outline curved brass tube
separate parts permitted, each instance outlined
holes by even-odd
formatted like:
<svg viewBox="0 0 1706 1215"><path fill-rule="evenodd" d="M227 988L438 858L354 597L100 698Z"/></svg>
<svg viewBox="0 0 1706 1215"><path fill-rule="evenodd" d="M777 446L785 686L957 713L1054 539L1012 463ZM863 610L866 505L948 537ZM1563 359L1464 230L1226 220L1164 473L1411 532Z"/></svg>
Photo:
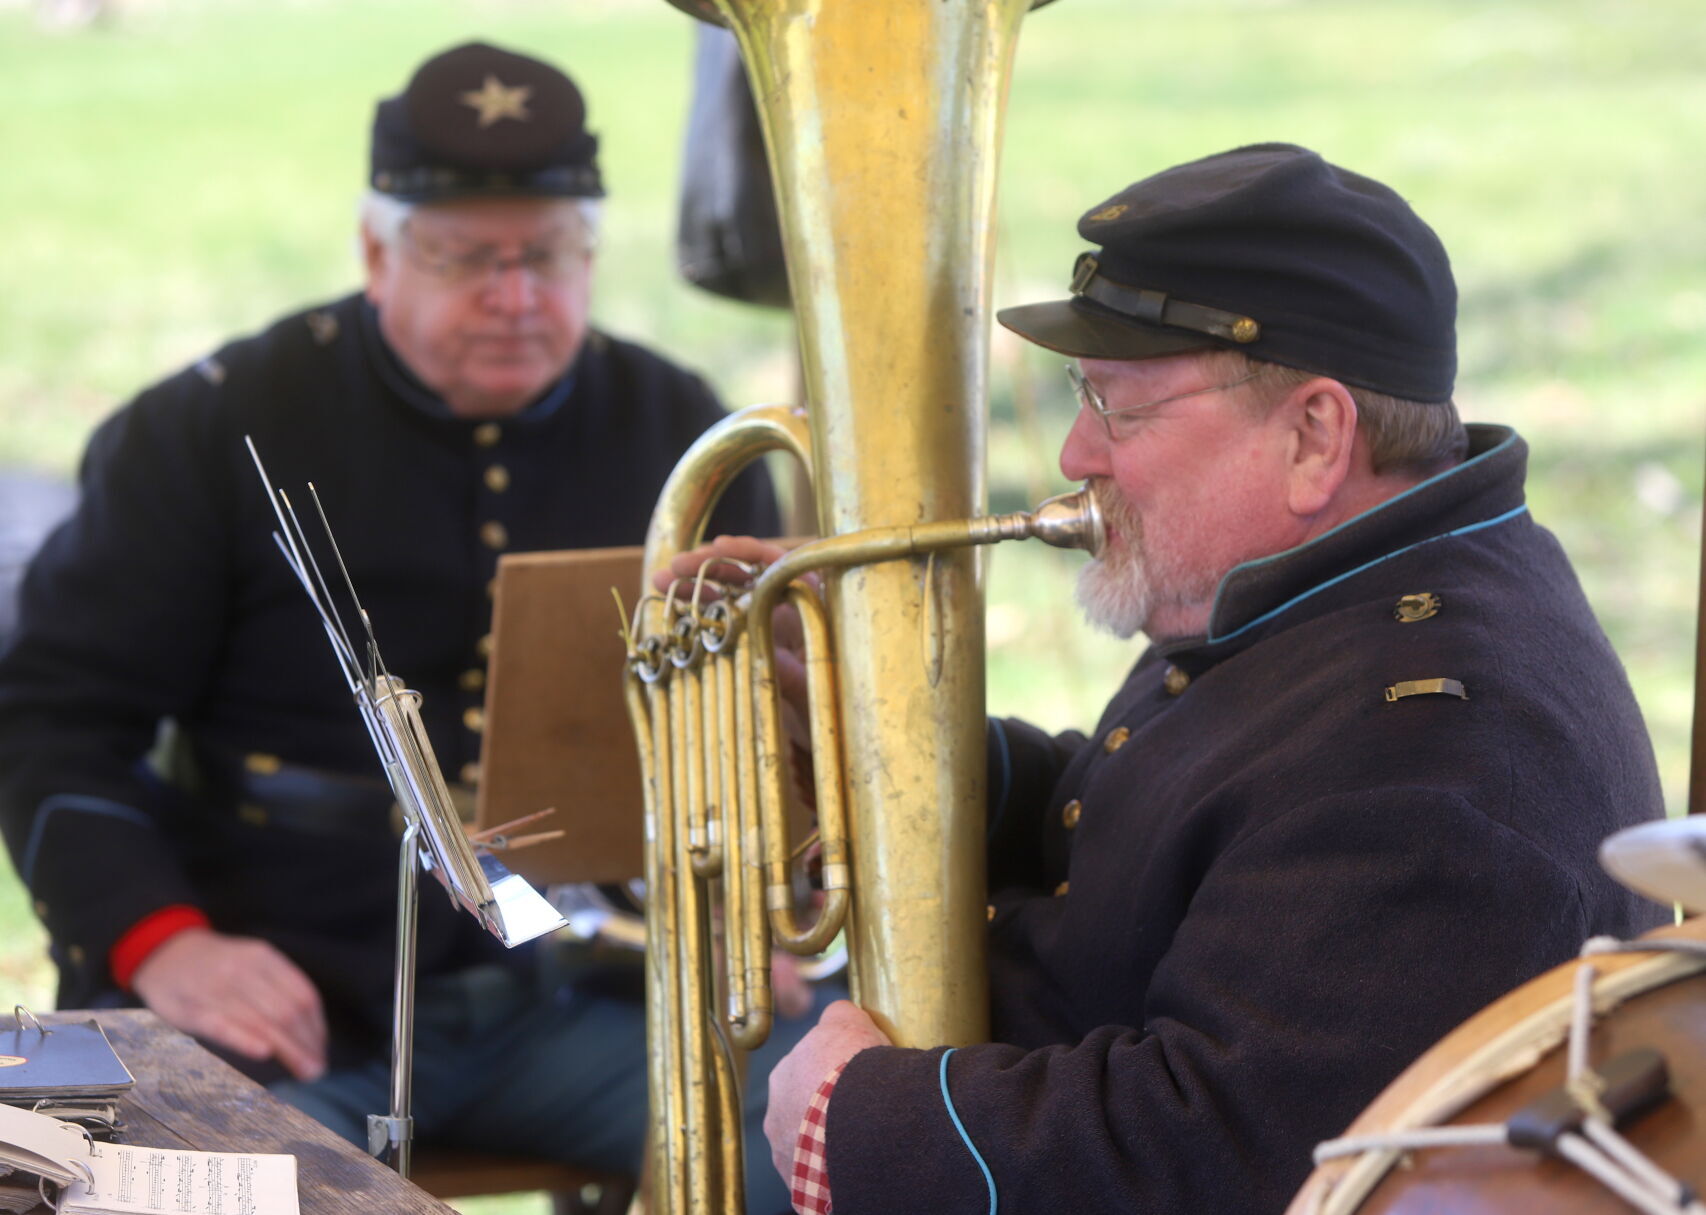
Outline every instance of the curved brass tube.
<svg viewBox="0 0 1706 1215"><path fill-rule="evenodd" d="M758 720L760 796L765 880L765 903L776 944L794 954L811 955L827 950L845 922L851 884L838 708L826 610L814 588L794 583L786 587L789 601L799 612L805 640L818 822L822 848L824 905L810 926L801 928L796 918L790 875L790 849L785 813L788 761L784 746L771 611L754 609L747 614L754 659L754 696Z"/></svg>

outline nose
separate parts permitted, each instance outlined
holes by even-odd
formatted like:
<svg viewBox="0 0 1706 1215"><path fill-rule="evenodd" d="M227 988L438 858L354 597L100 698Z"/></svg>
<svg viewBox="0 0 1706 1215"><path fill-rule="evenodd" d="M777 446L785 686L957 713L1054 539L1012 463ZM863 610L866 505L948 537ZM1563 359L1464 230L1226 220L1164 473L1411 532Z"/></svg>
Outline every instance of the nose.
<svg viewBox="0 0 1706 1215"><path fill-rule="evenodd" d="M535 307L538 296L538 286L533 273L518 259L500 263L492 270L486 286L486 298L493 309L505 315L524 315Z"/></svg>
<svg viewBox="0 0 1706 1215"><path fill-rule="evenodd" d="M1079 409L1062 445L1059 462L1063 476L1070 481L1083 481L1095 476L1106 476L1111 474L1109 459L1109 438L1101 421L1089 409Z"/></svg>

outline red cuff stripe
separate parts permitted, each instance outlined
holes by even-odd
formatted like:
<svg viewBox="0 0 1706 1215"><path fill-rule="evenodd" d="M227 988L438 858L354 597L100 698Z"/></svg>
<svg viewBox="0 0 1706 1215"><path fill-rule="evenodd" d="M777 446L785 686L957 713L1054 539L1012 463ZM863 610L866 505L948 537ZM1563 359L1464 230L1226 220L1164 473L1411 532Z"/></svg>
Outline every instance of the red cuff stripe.
<svg viewBox="0 0 1706 1215"><path fill-rule="evenodd" d="M149 914L135 924L120 937L109 953L109 967L114 979L120 988L128 992L133 974L153 952L170 938L187 929L212 927L208 917L198 908L188 905L170 905Z"/></svg>

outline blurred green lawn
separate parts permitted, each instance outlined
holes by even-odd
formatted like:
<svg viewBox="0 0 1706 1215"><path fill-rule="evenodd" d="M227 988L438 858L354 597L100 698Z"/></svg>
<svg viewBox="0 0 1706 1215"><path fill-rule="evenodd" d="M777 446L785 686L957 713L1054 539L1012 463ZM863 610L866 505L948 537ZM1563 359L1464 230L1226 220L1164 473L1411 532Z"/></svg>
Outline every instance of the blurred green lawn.
<svg viewBox="0 0 1706 1215"><path fill-rule="evenodd" d="M1655 738L1671 805L1684 796L1706 396L1706 75L1706 29L1697 0L1382 0L1061 0L1027 20L1010 101L998 235L997 305L1058 294L1078 249L1075 216L1139 175L1209 151L1266 138L1298 141L1399 188L1438 229L1453 255L1462 291L1460 401L1468 418L1514 422L1533 446L1532 506L1565 543L1632 676ZM67 471L91 425L143 383L300 304L354 284L353 223L370 107L432 49L478 35L565 63L588 91L611 189L596 311L606 328L656 342L709 374L733 405L789 396L792 376L786 320L692 292L673 274L674 203L691 52L691 22L660 0L298 0L291 3L134 0L105 28L73 34L42 33L18 0L1 0L0 229L9 235L0 276L0 463ZM991 558L990 706L1057 726L1085 722L1134 657L1134 648L1088 634L1069 605L1070 556L1007 546ZM991 446L992 502L1006 510L1059 488L1053 456L1071 413L1057 361L997 335ZM50 997L37 929L11 876L0 870L0 995L45 1005Z"/></svg>

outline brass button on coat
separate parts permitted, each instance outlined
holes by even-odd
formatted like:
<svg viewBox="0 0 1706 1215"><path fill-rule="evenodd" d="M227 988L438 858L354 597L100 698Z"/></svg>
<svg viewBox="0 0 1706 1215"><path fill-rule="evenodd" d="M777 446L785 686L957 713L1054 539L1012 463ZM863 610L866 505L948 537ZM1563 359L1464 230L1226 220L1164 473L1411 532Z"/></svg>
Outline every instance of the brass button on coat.
<svg viewBox="0 0 1706 1215"><path fill-rule="evenodd" d="M496 445L501 437L501 427L495 423L488 422L478 425L473 432L473 440L479 447L491 447Z"/></svg>
<svg viewBox="0 0 1706 1215"><path fill-rule="evenodd" d="M476 761L463 764L460 770L460 779L463 784L471 786L478 786L481 772L480 766Z"/></svg>
<svg viewBox="0 0 1706 1215"><path fill-rule="evenodd" d="M479 638L476 644L476 651L483 658L489 658L493 650L493 639L492 634L488 633Z"/></svg>
<svg viewBox="0 0 1706 1215"><path fill-rule="evenodd" d="M485 686L486 674L483 668L471 668L461 673L458 680L460 688L465 691L479 691Z"/></svg>
<svg viewBox="0 0 1706 1215"><path fill-rule="evenodd" d="M1067 894L1069 890L1070 881L1062 881L1055 889L1053 893L1057 897L1063 896Z"/></svg>
<svg viewBox="0 0 1706 1215"><path fill-rule="evenodd" d="M1129 738L1131 732L1128 728L1121 726L1114 729L1104 739L1103 746L1106 753L1111 754L1123 747Z"/></svg>
<svg viewBox="0 0 1706 1215"><path fill-rule="evenodd" d="M480 532L480 537L483 543L488 547L495 550L501 550L507 547L509 540L506 527L500 522L490 521L481 525Z"/></svg>
<svg viewBox="0 0 1706 1215"><path fill-rule="evenodd" d="M483 731L484 722L483 709L476 707L472 707L464 711L462 718L464 726L469 730L477 733Z"/></svg>
<svg viewBox="0 0 1706 1215"><path fill-rule="evenodd" d="M1066 803L1062 811L1062 820L1066 829L1070 830L1074 829L1080 820L1082 809L1082 804L1080 800L1074 799Z"/></svg>
<svg viewBox="0 0 1706 1215"><path fill-rule="evenodd" d="M244 761L244 768L250 773L256 775L273 775L280 771L282 765L279 757L270 754L257 752L246 754Z"/></svg>
<svg viewBox="0 0 1706 1215"><path fill-rule="evenodd" d="M996 907L992 904L988 904L986 910L987 916L987 920L992 922L996 916Z"/></svg>
<svg viewBox="0 0 1706 1215"><path fill-rule="evenodd" d="M510 474L505 466L498 464L493 464L484 471L484 481L487 487L494 493L504 493L510 485Z"/></svg>
<svg viewBox="0 0 1706 1215"><path fill-rule="evenodd" d="M1180 694L1189 686L1191 676L1176 666L1170 665L1163 676L1163 688L1169 695L1176 696Z"/></svg>

